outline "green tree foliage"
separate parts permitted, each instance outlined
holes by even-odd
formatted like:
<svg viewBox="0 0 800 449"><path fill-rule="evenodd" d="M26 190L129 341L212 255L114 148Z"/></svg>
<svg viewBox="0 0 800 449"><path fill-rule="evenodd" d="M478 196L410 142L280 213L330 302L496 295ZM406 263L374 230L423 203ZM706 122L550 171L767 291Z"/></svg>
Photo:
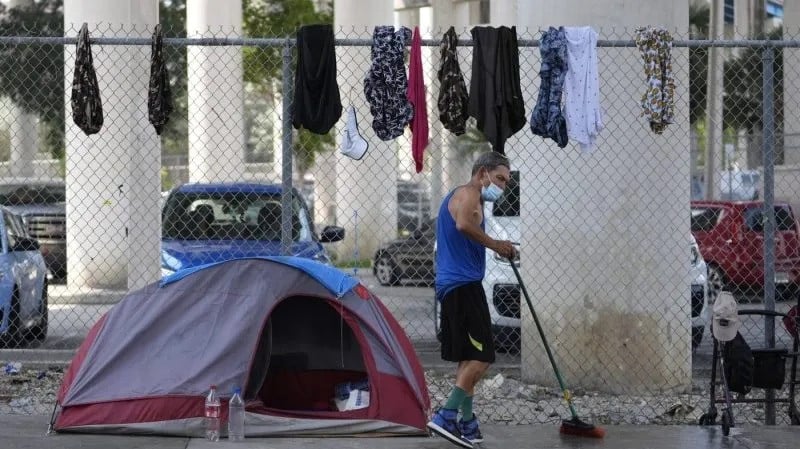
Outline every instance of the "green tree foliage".
<svg viewBox="0 0 800 449"><path fill-rule="evenodd" d="M171 155L183 155L188 154L188 123L186 119L188 115L187 55L186 46L174 46L164 45L165 60L170 77L170 86L173 98L174 109L164 130L161 135L163 153ZM186 37L186 0L161 0L159 6L159 19L165 37Z"/></svg>
<svg viewBox="0 0 800 449"><path fill-rule="evenodd" d="M708 66L708 48L689 48L689 85L690 123L694 125L698 120L702 121L705 117L707 90ZM709 2L702 0L693 0L689 6L690 39L695 40L707 39L709 34L710 16Z"/></svg>
<svg viewBox="0 0 800 449"><path fill-rule="evenodd" d="M332 7L320 11L316 10L311 0L243 0L244 33L250 37L274 37L279 38L294 37L298 28L304 25L326 23L333 24ZM274 88L280 89L282 77L282 48L276 47L265 48L248 47L244 49L244 77L246 82L251 83L257 87L256 92L263 95L275 97ZM332 132L325 135L316 135L302 128L295 135L293 142L293 150L298 170L303 173L313 166L317 154L328 151L333 148L334 138Z"/></svg>
<svg viewBox="0 0 800 449"><path fill-rule="evenodd" d="M44 140L43 144L54 158L62 158L64 153L64 51L61 45L16 44L0 46L0 94L9 98L18 106L28 113L36 114L41 119ZM62 0L37 0L29 7L6 10L4 6L0 5L0 36L39 36L60 37L64 35Z"/></svg>
<svg viewBox="0 0 800 449"><path fill-rule="evenodd" d="M724 112L723 119L726 127L744 130L751 132L761 130L763 122L763 97L763 65L762 58L763 50L759 48L746 48L740 50L737 56L726 61L724 72L725 91L724 96ZM775 91L774 96L776 116L780 119L783 102L783 55L781 49L775 49L773 66ZM777 28L765 36L755 38L774 40L782 38L782 29Z"/></svg>

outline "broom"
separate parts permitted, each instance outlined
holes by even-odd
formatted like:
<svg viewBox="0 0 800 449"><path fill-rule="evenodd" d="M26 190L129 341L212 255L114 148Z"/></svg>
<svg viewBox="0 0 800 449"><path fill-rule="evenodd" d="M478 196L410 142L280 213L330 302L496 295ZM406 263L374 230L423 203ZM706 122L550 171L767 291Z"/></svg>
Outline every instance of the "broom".
<svg viewBox="0 0 800 449"><path fill-rule="evenodd" d="M550 362L563 394L563 396L567 403L571 414L571 418L562 420L560 428L560 433L582 437L603 438L605 434L605 430L583 421L578 416L572 402L572 397L570 392L566 387L559 371L543 330L521 277L514 261L509 257L510 264L519 283L521 289L534 320Z"/></svg>

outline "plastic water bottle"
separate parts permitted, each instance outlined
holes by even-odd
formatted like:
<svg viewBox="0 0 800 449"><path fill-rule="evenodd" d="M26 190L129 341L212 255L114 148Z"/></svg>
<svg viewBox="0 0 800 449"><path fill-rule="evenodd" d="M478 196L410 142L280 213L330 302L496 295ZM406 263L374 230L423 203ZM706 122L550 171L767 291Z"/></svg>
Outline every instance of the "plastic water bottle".
<svg viewBox="0 0 800 449"><path fill-rule="evenodd" d="M206 435L207 440L212 441L219 441L220 429L220 414L221 404L216 389L216 385L211 385L210 390L205 400L205 413Z"/></svg>
<svg viewBox="0 0 800 449"><path fill-rule="evenodd" d="M229 441L236 442L245 440L244 439L245 404L241 396L241 389L237 387L234 389L234 393L229 402L229 411L228 434Z"/></svg>

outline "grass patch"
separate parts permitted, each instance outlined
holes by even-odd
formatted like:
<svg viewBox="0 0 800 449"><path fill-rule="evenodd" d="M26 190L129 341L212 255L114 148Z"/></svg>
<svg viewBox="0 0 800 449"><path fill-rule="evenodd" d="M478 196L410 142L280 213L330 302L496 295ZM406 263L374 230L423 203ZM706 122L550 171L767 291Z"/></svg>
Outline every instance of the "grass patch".
<svg viewBox="0 0 800 449"><path fill-rule="evenodd" d="M349 260L339 261L334 263L335 267L340 269L355 268L371 268L371 259L361 259L359 260Z"/></svg>

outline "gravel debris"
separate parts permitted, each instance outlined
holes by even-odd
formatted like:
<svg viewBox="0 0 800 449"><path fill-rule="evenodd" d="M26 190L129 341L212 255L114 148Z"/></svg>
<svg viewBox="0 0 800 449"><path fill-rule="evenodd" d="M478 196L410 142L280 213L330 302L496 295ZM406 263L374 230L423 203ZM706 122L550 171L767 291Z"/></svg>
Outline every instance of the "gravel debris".
<svg viewBox="0 0 800 449"><path fill-rule="evenodd" d="M645 425L650 424L662 425L695 424L708 409L708 389L695 385L691 393L656 395L613 395L577 389L573 390L573 402L582 419L602 425L631 424ZM501 424L516 425L543 423L557 423L570 414L560 392L555 388L525 383L507 373L497 373L489 376L480 383L477 388L474 407L481 421ZM17 374L0 373L0 415L17 415L50 414L55 403L56 392L60 386L64 371L64 367L52 366L45 369L34 370L22 367ZM426 369L425 373L433 410L444 403L452 388L453 374ZM739 424L764 424L764 404L734 404L734 416ZM789 424L785 404L777 404L776 413L778 424ZM786 397L786 391L776 393L776 397ZM718 410L724 406L719 403Z"/></svg>

